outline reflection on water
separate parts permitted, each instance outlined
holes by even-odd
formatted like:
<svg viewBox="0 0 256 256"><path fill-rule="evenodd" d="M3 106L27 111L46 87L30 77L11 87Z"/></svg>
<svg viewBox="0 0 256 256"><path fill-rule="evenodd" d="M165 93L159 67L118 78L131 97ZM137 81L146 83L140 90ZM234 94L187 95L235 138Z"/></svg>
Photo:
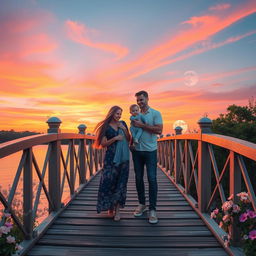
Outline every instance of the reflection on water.
<svg viewBox="0 0 256 256"><path fill-rule="evenodd" d="M12 185L22 156L22 151L21 151L1 159L0 172L0 190L3 194L7 200ZM23 171L21 174L16 191L16 193L12 202L12 206L17 212L17 210L22 214L23 197L22 193L23 189ZM37 212L37 222L41 222L48 214L48 201L42 187L41 191L38 209ZM42 175L42 171L46 155L48 146L46 145L41 145L33 147L33 152L39 168ZM40 181L33 164L33 204L34 206L35 199ZM65 176L64 188L62 197L62 201L69 196L70 192L68 182ZM62 145L61 147L65 160L67 153L68 149L68 145ZM48 167L45 174L44 181L48 191ZM78 169L76 172L76 177L75 188L79 187L79 180ZM61 162L61 183L62 181L64 170L63 165ZM0 210L4 209L3 205L0 202ZM67 168L69 174L69 165L68 163Z"/></svg>

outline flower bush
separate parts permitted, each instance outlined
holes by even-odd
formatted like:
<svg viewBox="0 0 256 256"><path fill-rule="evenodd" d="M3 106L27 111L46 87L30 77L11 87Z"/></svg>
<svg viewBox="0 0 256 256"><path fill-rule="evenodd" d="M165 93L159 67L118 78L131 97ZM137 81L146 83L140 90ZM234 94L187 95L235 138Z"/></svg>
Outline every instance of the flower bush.
<svg viewBox="0 0 256 256"><path fill-rule="evenodd" d="M224 241L226 247L231 243L230 230L232 220L236 221L241 230L242 247L246 255L255 255L256 247L256 212L253 211L250 199L248 193L242 192L236 195L240 198L238 204L233 203L233 195L227 199L229 200L224 202L220 210L217 208L211 212L211 218L216 220L220 228L221 228L228 233L228 237Z"/></svg>
<svg viewBox="0 0 256 256"><path fill-rule="evenodd" d="M3 220L2 218L3 224L4 225L0 226L0 255L3 256L7 256L11 255L16 252L22 249L22 247L18 244L20 243L19 239L16 234L13 223L12 224L11 215L8 213L4 213Z"/></svg>

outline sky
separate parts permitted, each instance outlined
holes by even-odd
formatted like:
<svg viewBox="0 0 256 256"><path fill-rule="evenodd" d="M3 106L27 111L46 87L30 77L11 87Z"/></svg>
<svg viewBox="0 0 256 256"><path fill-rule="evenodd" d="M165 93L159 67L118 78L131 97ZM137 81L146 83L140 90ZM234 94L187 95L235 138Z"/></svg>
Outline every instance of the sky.
<svg viewBox="0 0 256 256"><path fill-rule="evenodd" d="M0 130L6 130L47 132L47 120L54 115L62 120L61 131L76 133L78 124L85 124L88 132L92 133L96 124L105 117L111 106L118 105L123 109L122 119L129 123L129 105L136 103L135 93L145 89L149 94L149 106L161 112L164 124L164 134L173 133L173 129L181 119L188 133L198 129L198 120L206 115L211 119L217 118L220 113L225 113L228 106L233 104L245 106L250 98L256 98L256 0L212 1L198 0L74 0L0 0L0 101L1 105Z"/></svg>

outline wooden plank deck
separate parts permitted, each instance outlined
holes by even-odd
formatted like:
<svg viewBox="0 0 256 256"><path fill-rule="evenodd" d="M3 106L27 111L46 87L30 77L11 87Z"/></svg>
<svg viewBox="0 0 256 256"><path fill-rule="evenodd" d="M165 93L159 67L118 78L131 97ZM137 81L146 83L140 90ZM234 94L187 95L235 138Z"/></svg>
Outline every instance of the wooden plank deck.
<svg viewBox="0 0 256 256"><path fill-rule="evenodd" d="M217 255L219 256L227 254L203 222L161 170L158 170L158 203L157 210L159 219L159 223L154 225L149 224L147 220L147 212L141 217L134 218L133 211L138 204L134 178L134 171L131 169L129 179L127 201L126 208L121 211L121 222L116 222L109 218L106 213L96 214L96 201L99 179L99 175L94 178L88 185L73 201L32 249L27 255L31 256L70 255L74 256L78 255L101 256L128 256L132 255L153 256L157 255L162 256L176 255L180 256L189 255Z"/></svg>

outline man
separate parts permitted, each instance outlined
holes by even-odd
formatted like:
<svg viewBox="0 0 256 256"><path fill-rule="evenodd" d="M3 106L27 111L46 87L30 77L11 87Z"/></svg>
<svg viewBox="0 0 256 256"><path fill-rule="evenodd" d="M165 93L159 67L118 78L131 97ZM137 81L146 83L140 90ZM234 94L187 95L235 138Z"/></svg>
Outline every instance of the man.
<svg viewBox="0 0 256 256"><path fill-rule="evenodd" d="M157 189L157 174L156 176L157 168L157 135L162 133L163 126L162 117L159 111L153 109L149 107L148 102L148 93L145 91L140 91L135 94L136 99L141 111L141 114L144 116L145 122L134 120L132 122L134 126L142 128L143 132L140 138L139 143L135 144L135 148L132 152L135 173L136 183L136 187L138 195L139 204L137 208L135 209L134 214L135 217L141 216L146 210L145 185L144 187L144 166L146 166L149 188L149 223L156 224L158 220L156 213Z"/></svg>

